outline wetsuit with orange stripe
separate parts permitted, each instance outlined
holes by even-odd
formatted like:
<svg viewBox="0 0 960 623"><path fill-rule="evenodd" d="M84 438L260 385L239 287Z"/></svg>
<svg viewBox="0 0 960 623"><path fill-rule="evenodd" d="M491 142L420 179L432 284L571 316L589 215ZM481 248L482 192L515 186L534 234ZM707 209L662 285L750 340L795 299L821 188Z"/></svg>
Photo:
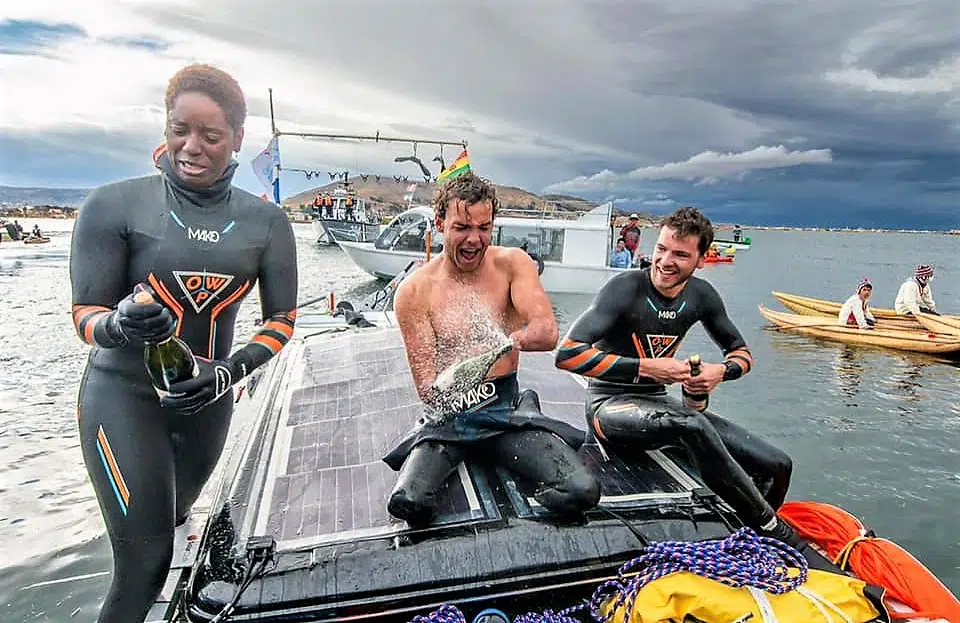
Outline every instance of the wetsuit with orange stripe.
<svg viewBox="0 0 960 623"><path fill-rule="evenodd" d="M140 621L162 587L172 555L174 526L184 520L217 462L225 442L233 407L233 392L228 391L193 415L162 407L144 368L142 346L128 341L110 320L113 308L140 283L147 284L177 319L176 332L199 357L215 360L231 369L233 383L272 358L293 334L297 289L296 250L292 227L281 209L231 185L235 162L213 188L197 192L182 184L163 158L160 174L107 185L93 191L82 206L74 229L70 262L75 329L92 348L79 393L79 426L83 456L104 517L114 552L114 579L99 621ZM247 344L232 353L235 320L241 303L257 285L264 324Z"/></svg>
<svg viewBox="0 0 960 623"><path fill-rule="evenodd" d="M788 455L714 413L690 411L677 399L667 395L665 386L654 379L638 376L640 358L673 357L690 328L699 321L727 358L724 381L737 379L752 368L752 359L745 340L727 315L721 298L710 283L692 276L677 298L667 299L653 285L649 268L617 274L602 288L589 308L573 323L556 354L556 367L588 377L587 418L589 427L603 444L627 451L649 450L680 444L688 450L706 485L733 507L750 527L758 528L771 523L787 492L792 466Z"/></svg>

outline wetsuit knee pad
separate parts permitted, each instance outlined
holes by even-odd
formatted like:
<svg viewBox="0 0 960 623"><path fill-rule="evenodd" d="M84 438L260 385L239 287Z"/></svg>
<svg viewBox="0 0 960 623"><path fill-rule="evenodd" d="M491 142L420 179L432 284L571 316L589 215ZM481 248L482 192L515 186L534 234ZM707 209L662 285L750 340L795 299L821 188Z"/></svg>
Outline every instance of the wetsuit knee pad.
<svg viewBox="0 0 960 623"><path fill-rule="evenodd" d="M413 527L423 527L431 522L435 513L435 508L432 503L426 502L422 499L418 499L416 495L405 489L401 488L394 490L388 501L387 510L392 516L405 521Z"/></svg>
<svg viewBox="0 0 960 623"><path fill-rule="evenodd" d="M426 441L418 445L412 450L401 468L398 478L387 504L388 512L395 517L405 520L414 527L428 524L435 516L438 493L446 479L462 459L459 452L447 444Z"/></svg>
<svg viewBox="0 0 960 623"><path fill-rule="evenodd" d="M559 482L539 489L534 495L535 499L546 508L559 514L574 514L581 513L596 506L599 502L601 494L600 483L587 467L583 467L571 473Z"/></svg>

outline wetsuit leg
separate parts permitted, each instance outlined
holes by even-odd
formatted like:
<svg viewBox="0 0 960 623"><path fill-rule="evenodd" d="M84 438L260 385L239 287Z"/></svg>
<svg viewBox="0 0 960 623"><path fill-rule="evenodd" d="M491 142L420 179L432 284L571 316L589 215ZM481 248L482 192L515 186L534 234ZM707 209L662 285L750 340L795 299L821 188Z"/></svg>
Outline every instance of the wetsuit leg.
<svg viewBox="0 0 960 623"><path fill-rule="evenodd" d="M215 403L208 406L196 416L186 417L167 411L167 417L177 423L173 438L173 448L176 479L175 494L175 512L176 524L179 525L186 520L192 507L210 476L221 454L228 434L233 408L233 392L228 392Z"/></svg>
<svg viewBox="0 0 960 623"><path fill-rule="evenodd" d="M704 414L686 409L675 399L665 396L620 396L603 399L593 396L588 405L589 424L602 442L635 450L650 450L681 443L689 453L705 485L731 506L748 526L758 530L775 519L775 511L762 495L751 478L731 454L711 422Z"/></svg>
<svg viewBox="0 0 960 623"><path fill-rule="evenodd" d="M113 376L93 370L86 374L80 390L78 414L82 454L101 509L113 550L113 577L98 619L99 623L132 623L143 621L149 608L161 590L172 558L174 521L174 453L168 426L168 413L159 406L156 396L149 387L122 387Z"/></svg>
<svg viewBox="0 0 960 623"><path fill-rule="evenodd" d="M431 522L435 514L438 494L445 481L464 459L466 452L461 446L451 443L430 440L426 440L417 445L410 453L401 467L397 482L388 502L388 512L393 516L404 520L413 527L423 527Z"/></svg>
<svg viewBox="0 0 960 623"><path fill-rule="evenodd" d="M740 426L706 410L703 414L710 422L721 438L725 446L733 457L753 479L772 508L779 509L786 497L792 473L792 461L786 453Z"/></svg>
<svg viewBox="0 0 960 623"><path fill-rule="evenodd" d="M481 445L482 451L490 453L490 458L520 478L529 482L535 486L534 498L545 507L559 515L576 516L597 505L601 495L599 482L583 462L577 452L553 433L538 429L528 429L502 433Z"/></svg>

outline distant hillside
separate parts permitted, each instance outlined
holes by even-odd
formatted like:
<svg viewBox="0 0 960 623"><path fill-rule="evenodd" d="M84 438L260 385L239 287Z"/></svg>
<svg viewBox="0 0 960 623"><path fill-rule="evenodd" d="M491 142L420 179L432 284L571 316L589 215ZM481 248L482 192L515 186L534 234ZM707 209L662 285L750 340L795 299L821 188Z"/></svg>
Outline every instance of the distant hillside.
<svg viewBox="0 0 960 623"><path fill-rule="evenodd" d="M0 203L15 204L21 204L69 207L79 207L91 189L73 189L57 188L0 186Z"/></svg>
<svg viewBox="0 0 960 623"><path fill-rule="evenodd" d="M546 195L542 197L535 194L516 187L496 185L497 193L503 211L520 209L542 211L548 213L556 212L567 213L585 212L597 207L595 203L578 197L559 195ZM395 215L407 207L404 198L406 189L411 182L402 181L398 183L392 176L381 176L379 181L372 175L364 179L358 176L349 178L352 186L363 199L380 215ZM282 201L282 205L289 208L295 208L301 205L312 205L315 196L320 192L330 192L337 187L337 181L290 196ZM431 201L435 187L434 183L417 182L413 203L429 205Z"/></svg>

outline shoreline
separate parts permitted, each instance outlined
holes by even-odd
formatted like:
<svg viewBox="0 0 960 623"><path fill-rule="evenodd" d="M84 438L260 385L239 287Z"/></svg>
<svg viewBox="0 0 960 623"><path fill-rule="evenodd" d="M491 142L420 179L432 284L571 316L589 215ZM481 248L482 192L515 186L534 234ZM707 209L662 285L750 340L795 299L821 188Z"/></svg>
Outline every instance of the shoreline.
<svg viewBox="0 0 960 623"><path fill-rule="evenodd" d="M741 230L748 236L750 231L786 231L809 232L866 233L934 234L947 235L960 235L960 229L944 230L925 230L878 228L846 227L809 226L741 225ZM33 218L68 219L75 219L78 209L74 207L46 205L40 206L21 206L0 206L0 219L29 219ZM287 210L290 221L296 223L302 223L307 222L295 211ZM713 228L718 232L734 230L734 225L725 223L716 223ZM658 221L648 221L640 223L642 229L658 228Z"/></svg>

